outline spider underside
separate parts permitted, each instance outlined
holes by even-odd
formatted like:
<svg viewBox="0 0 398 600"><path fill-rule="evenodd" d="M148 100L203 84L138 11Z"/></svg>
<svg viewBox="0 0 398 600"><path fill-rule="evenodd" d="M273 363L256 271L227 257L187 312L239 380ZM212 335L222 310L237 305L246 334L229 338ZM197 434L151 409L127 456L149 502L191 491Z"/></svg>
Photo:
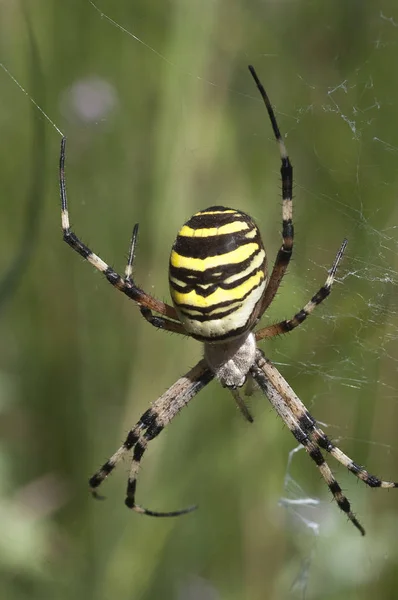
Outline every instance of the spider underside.
<svg viewBox="0 0 398 600"><path fill-rule="evenodd" d="M253 420L239 392L248 378L252 378L267 397L278 414L315 463L338 505L364 536L365 531L353 513L349 503L323 456L322 450L327 452L370 487L395 488L398 484L379 479L357 464L332 443L276 368L257 346L258 341L291 331L300 325L329 294L347 242L343 241L324 284L304 307L290 319L252 331L274 298L291 258L294 234L292 216L293 169L269 99L253 67L248 67L264 102L281 155L282 205L282 244L268 279L266 254L257 227L249 216L237 210L216 206L195 214L181 229L172 250L169 274L170 288L174 306L163 303L145 292L136 285L132 276L138 229L138 224L134 227L125 275L121 276L83 243L70 229L64 170L66 138L62 138L60 160L60 186L63 238L70 246L104 275L111 284L137 303L144 318L155 327L197 339L204 343L204 358L154 402L129 432L124 443L89 480L91 491L98 498L97 489L126 454L132 451L132 456L125 505L138 513L160 517L178 516L194 510L195 506L172 512L156 512L138 505L135 500L137 477L142 457L148 445L196 394L215 378L231 392L244 417L249 421Z"/></svg>

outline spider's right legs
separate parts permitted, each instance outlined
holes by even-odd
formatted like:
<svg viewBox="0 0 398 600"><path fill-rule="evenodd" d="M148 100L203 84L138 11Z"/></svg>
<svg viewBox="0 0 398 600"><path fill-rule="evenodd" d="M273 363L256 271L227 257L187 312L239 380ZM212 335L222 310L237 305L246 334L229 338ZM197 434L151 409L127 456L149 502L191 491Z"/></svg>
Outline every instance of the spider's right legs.
<svg viewBox="0 0 398 600"><path fill-rule="evenodd" d="M105 275L106 279L115 287L124 293L138 304L144 317L150 322L157 327L181 334L186 334L185 330L179 321L176 312L174 308L154 298L135 285L134 281L129 277L123 278L81 241L70 228L65 179L65 156L66 138L63 137L61 143L59 174L63 238L70 246L98 270ZM133 256L134 250L133 239L130 246L129 265L131 266L130 256ZM152 311L159 313L163 317L155 317L147 318ZM138 231L137 225L134 231Z"/></svg>
<svg viewBox="0 0 398 600"><path fill-rule="evenodd" d="M149 442L154 439L182 408L204 387L214 378L205 361L201 360L197 365L175 383L160 397L156 400L140 419L134 428L130 430L124 443L110 459L90 478L89 483L93 495L98 497L96 490L99 486L113 470L128 451L134 449L127 489L126 505L134 511L152 516L176 516L192 511L196 507L170 512L155 512L142 507L135 503L135 495L137 478L141 460Z"/></svg>

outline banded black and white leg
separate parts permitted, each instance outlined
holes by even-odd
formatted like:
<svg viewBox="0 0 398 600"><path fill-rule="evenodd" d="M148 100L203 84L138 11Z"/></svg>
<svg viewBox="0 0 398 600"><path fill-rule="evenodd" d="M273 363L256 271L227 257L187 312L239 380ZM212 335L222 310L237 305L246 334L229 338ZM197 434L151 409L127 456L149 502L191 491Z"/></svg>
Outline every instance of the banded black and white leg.
<svg viewBox="0 0 398 600"><path fill-rule="evenodd" d="M59 179L61 203L61 213L63 236L66 243L106 277L109 283L121 291L138 304L144 317L154 326L176 333L187 335L180 321L174 308L158 300L146 293L136 285L131 277L134 254L139 225L135 226L130 246L128 264L126 270L126 278L122 277L80 240L70 228L65 176L65 156L66 140L64 136L61 141L59 173ZM162 317L155 317L152 312L158 313Z"/></svg>
<svg viewBox="0 0 398 600"><path fill-rule="evenodd" d="M261 301L258 318L260 318L271 303L280 285L282 279L286 271L292 255L293 247L294 231L292 215L293 177L293 168L291 163L277 123L275 115L267 94L255 71L254 67L250 65L249 70L257 86L266 107L272 126L275 137L278 143L281 159L282 201L282 245L277 255L271 275Z"/></svg>
<svg viewBox="0 0 398 600"><path fill-rule="evenodd" d="M94 496L98 498L97 489L129 451L133 451L131 467L129 476L125 503L127 507L139 513L151 516L164 517L178 516L194 510L195 506L173 512L155 512L136 504L135 498L137 478L142 457L148 445L181 410L190 400L214 378L214 374L210 370L205 361L201 360L198 364L176 382L161 396L152 404L151 408L146 411L135 426L130 430L124 443L115 453L89 480L89 485Z"/></svg>
<svg viewBox="0 0 398 600"><path fill-rule="evenodd" d="M257 352L256 363L261 369L272 386L283 399L288 409L299 426L309 439L320 448L326 451L358 478L371 488L383 488L390 489L398 487L398 482L386 481L381 479L376 476L371 474L363 467L356 463L331 442L290 386L275 367L269 360L265 359L261 351ZM344 510L338 501L339 506Z"/></svg>
<svg viewBox="0 0 398 600"><path fill-rule="evenodd" d="M351 509L350 503L342 491L330 468L326 462L317 444L304 429L289 407L286 401L286 395L282 395L274 386L264 371L264 367L265 359L260 355L251 369L251 374L261 389L268 398L274 408L287 426L293 434L298 443L302 444L304 448L318 468L320 473L327 485L339 507L347 516L362 535L365 535L365 530L355 516Z"/></svg>
<svg viewBox="0 0 398 600"><path fill-rule="evenodd" d="M162 317L153 314L153 311L148 306L144 306L142 303L139 305L141 314L150 324L159 329L165 329L183 335L187 335L185 330L181 323L179 322L177 314L174 308L164 303L162 303L167 309L167 317ZM136 287L132 276L133 272L133 264L135 257L135 252L138 235L139 225L138 223L134 226L129 249L128 260L125 272L125 282L129 285Z"/></svg>
<svg viewBox="0 0 398 600"><path fill-rule="evenodd" d="M282 321L276 324L270 325L261 329L256 332L256 341L260 340L289 332L303 323L308 316L314 311L316 307L324 301L330 294L335 278L338 266L344 254L345 249L348 243L345 238L337 254L324 284L304 307L290 319Z"/></svg>
<svg viewBox="0 0 398 600"><path fill-rule="evenodd" d="M262 368L265 373L279 393L283 395L287 404L302 428L318 446L326 451L351 472L370 487L377 487L390 489L398 487L398 482L386 481L379 478L371 474L364 468L357 464L337 447L326 435L287 382L272 363L268 360L262 357Z"/></svg>

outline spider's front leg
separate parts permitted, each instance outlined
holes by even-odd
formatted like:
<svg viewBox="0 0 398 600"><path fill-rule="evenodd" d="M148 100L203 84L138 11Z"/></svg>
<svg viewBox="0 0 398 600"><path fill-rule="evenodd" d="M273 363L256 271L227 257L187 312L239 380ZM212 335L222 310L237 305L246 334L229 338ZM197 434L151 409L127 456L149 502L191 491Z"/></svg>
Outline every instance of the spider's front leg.
<svg viewBox="0 0 398 600"><path fill-rule="evenodd" d="M282 203L282 246L278 252L268 284L264 292L259 310L258 316L259 320L272 301L276 294L291 258L293 250L294 229L293 224L293 208L292 204L293 192L293 169L281 134L276 119L274 112L267 94L255 71L254 67L250 65L249 70L255 82L266 107L271 123L275 137L279 146L281 161Z"/></svg>
<svg viewBox="0 0 398 600"><path fill-rule="evenodd" d="M59 171L59 179L61 203L61 214L63 235L64 241L93 266L105 276L108 282L138 304L144 317L154 326L177 333L186 335L184 328L179 322L174 308L154 298L135 285L131 277L135 246L138 232L138 225L135 226L130 246L128 264L126 268L126 278L122 277L80 240L72 230L70 226L65 176L65 161L66 137L61 140ZM154 317L151 311L158 313L161 317Z"/></svg>

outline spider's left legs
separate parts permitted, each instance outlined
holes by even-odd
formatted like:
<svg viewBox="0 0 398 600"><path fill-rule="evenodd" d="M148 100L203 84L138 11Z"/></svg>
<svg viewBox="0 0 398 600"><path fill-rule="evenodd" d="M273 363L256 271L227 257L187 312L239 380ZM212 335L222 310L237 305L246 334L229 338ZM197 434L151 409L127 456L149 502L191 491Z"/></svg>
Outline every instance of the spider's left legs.
<svg viewBox="0 0 398 600"><path fill-rule="evenodd" d="M395 482L382 480L376 476L371 474L363 467L356 463L335 445L329 439L308 412L308 418L313 420L313 426L308 428L308 435L317 443L319 447L325 450L329 453L352 473L370 487L375 488L385 488L389 489L394 488L398 488L398 482Z"/></svg>
<svg viewBox="0 0 398 600"><path fill-rule="evenodd" d="M132 462L127 489L126 505L137 512L153 516L177 516L193 509L191 508L178 511L162 513L151 511L140 506L135 503L136 482L141 460L149 441L155 438L180 410L208 383L215 377L210 371L203 359L184 376L174 384L159 398L153 404L144 414L134 428L130 430L124 443L119 449L89 480L90 487L96 496L95 491L112 471L129 450L134 448Z"/></svg>
<svg viewBox="0 0 398 600"><path fill-rule="evenodd" d="M135 301L141 308L156 312L163 316L159 321L155 320L151 323L158 327L182 334L186 335L186 331L180 323L176 312L174 308L158 300L147 294L141 289L130 279L124 279L80 240L72 230L70 226L65 177L65 159L66 137L61 140L60 160L59 167L59 179L61 203L61 212L63 236L66 243L105 276L109 283L125 294L131 299Z"/></svg>
<svg viewBox="0 0 398 600"><path fill-rule="evenodd" d="M325 450L329 453L345 467L370 487L391 488L398 488L398 482L384 481L371 474L365 469L357 464L330 441L293 390L272 363L263 357L260 350L258 356L259 356L261 361L262 369L273 385L278 392L283 395L286 403L304 431L319 447Z"/></svg>
<svg viewBox="0 0 398 600"><path fill-rule="evenodd" d="M258 341L267 338L273 337L277 335L287 333L302 324L305 320L314 310L317 306L327 298L330 293L334 281L338 266L342 258L348 242L345 238L336 256L327 278L324 284L305 306L291 319L282 321L276 324L270 325L261 329L256 332L256 340Z"/></svg>
<svg viewBox="0 0 398 600"><path fill-rule="evenodd" d="M275 115L267 94L256 73L253 67L249 66L250 72L255 82L265 104L272 126L274 134L279 146L281 160L282 202L282 245L277 255L271 275L263 295L259 309L258 318L260 318L264 312L271 303L278 289L282 279L286 271L292 255L294 232L292 216L293 216L292 200L293 194L293 168L291 163L277 123Z"/></svg>
<svg viewBox="0 0 398 600"><path fill-rule="evenodd" d="M259 386L270 401L274 408L293 434L298 443L302 444L306 451L317 466L322 476L329 488L340 509L344 512L361 534L365 536L365 530L352 512L350 503L343 493L341 488L325 460L317 444L309 435L288 405L288 397L286 393L281 393L273 384L264 368L267 363L266 359L259 353L255 363L251 369L251 374Z"/></svg>

